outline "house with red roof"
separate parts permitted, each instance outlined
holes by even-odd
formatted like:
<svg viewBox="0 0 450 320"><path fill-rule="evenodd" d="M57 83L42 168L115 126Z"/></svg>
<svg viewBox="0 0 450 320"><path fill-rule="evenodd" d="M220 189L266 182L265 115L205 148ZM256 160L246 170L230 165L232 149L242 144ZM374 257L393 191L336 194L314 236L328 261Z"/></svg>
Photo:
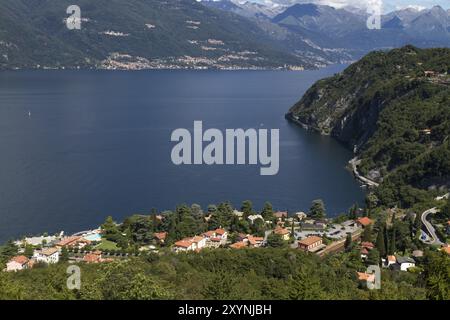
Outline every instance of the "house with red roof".
<svg viewBox="0 0 450 320"><path fill-rule="evenodd" d="M195 237L185 238L179 241L175 242L173 249L176 252L178 252L199 251L205 247L206 247L206 243L207 239L205 237L201 236L193 236Z"/></svg>
<svg viewBox="0 0 450 320"><path fill-rule="evenodd" d="M155 240L160 243L163 244L165 241L168 234L167 232L157 232L153 234Z"/></svg>
<svg viewBox="0 0 450 320"><path fill-rule="evenodd" d="M278 228L275 228L274 233L280 235L283 240L288 241L290 238L290 231L288 229L280 227L276 227Z"/></svg>
<svg viewBox="0 0 450 320"><path fill-rule="evenodd" d="M317 236L310 236L306 238L299 241L298 242L298 248L304 251L311 252L315 252L323 248L324 247L322 238Z"/></svg>
<svg viewBox="0 0 450 320"><path fill-rule="evenodd" d="M364 228L374 223L374 221L367 217L361 217L356 220L357 225L362 227Z"/></svg>
<svg viewBox="0 0 450 320"><path fill-rule="evenodd" d="M235 249L241 249L246 248L248 247L248 243L244 242L245 241L241 241L230 245L230 248Z"/></svg>
<svg viewBox="0 0 450 320"><path fill-rule="evenodd" d="M29 259L26 257L22 255L18 256L16 256L12 258L7 262L5 271L11 272L12 271L16 272L17 271L23 270L28 268Z"/></svg>
<svg viewBox="0 0 450 320"><path fill-rule="evenodd" d="M279 211L274 213L274 217L280 221L287 218L288 216L288 212L283 211Z"/></svg>

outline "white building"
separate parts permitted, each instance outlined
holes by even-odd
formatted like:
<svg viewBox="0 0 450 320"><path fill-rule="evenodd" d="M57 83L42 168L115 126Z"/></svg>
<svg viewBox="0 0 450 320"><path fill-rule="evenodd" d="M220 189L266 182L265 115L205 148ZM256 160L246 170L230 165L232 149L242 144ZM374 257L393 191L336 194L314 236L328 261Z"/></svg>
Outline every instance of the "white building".
<svg viewBox="0 0 450 320"><path fill-rule="evenodd" d="M35 250L33 256L37 262L42 262L48 264L54 264L59 262L59 252L57 248L47 248L45 249L39 250Z"/></svg>
<svg viewBox="0 0 450 320"><path fill-rule="evenodd" d="M400 267L400 270L403 271L408 271L409 268L415 267L415 260L409 257L396 256L397 262Z"/></svg>
<svg viewBox="0 0 450 320"><path fill-rule="evenodd" d="M307 214L303 212L298 212L294 214L296 215L294 216L296 216L298 220L302 220L307 218Z"/></svg>
<svg viewBox="0 0 450 320"><path fill-rule="evenodd" d="M248 216L248 219L252 225L257 219L261 219L264 223L264 220L261 214L260 216L259 214L257 215L252 215Z"/></svg>
<svg viewBox="0 0 450 320"><path fill-rule="evenodd" d="M28 264L29 260L27 257L23 256L15 256L8 262L7 262L5 271L11 272L12 271L18 271L29 268L28 267Z"/></svg>

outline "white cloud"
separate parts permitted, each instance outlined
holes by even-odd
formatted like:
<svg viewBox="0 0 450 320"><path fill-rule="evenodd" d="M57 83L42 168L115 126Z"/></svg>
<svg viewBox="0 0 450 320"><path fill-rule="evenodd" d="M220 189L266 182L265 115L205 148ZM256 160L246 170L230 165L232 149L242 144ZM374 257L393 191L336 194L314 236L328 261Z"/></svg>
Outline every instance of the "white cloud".
<svg viewBox="0 0 450 320"><path fill-rule="evenodd" d="M365 9L376 0L249 0L252 1L257 2L269 5L276 4L288 5L292 5L296 3L313 3L321 5L327 5L332 6L337 8L341 8L347 6L351 6L357 8ZM430 8L435 5L439 5L446 9L450 8L450 0L380 0L382 3L383 11L389 11L406 8L408 7L423 10L421 9Z"/></svg>

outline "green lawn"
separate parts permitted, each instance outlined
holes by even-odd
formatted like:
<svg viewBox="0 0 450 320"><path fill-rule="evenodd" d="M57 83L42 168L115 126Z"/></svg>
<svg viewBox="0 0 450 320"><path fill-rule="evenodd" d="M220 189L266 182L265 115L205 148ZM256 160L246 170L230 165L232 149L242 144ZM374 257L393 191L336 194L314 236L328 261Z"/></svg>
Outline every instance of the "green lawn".
<svg viewBox="0 0 450 320"><path fill-rule="evenodd" d="M115 250L119 249L116 243L105 239L102 239L100 244L98 244L95 248L95 249L104 250Z"/></svg>

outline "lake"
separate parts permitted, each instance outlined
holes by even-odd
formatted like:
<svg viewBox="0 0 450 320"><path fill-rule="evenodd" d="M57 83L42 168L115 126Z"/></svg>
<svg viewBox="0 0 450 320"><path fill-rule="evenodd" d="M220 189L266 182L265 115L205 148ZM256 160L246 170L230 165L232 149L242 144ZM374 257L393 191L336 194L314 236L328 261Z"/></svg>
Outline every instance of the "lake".
<svg viewBox="0 0 450 320"><path fill-rule="evenodd" d="M178 203L199 203L206 209L207 204L230 200L237 207L246 199L252 200L256 209L260 209L265 201L270 201L276 210L307 211L313 199L324 199L330 217L347 210L355 202L363 203L364 192L345 167L352 154L335 140L305 130L285 120L284 115L287 111L315 81L341 71L345 66L333 66L322 70L298 72L264 71L140 71L136 72L114 71L28 71L0 72L0 241L23 235L62 231L69 233L97 227L109 214L119 221L132 213L149 213L153 207L160 211L174 209ZM202 120L205 129L263 128L280 130L280 169L278 175L262 177L259 173L260 166L243 165L223 166L175 166L171 160L171 151L175 143L170 141L171 132L178 128L192 129L194 120Z"/></svg>

